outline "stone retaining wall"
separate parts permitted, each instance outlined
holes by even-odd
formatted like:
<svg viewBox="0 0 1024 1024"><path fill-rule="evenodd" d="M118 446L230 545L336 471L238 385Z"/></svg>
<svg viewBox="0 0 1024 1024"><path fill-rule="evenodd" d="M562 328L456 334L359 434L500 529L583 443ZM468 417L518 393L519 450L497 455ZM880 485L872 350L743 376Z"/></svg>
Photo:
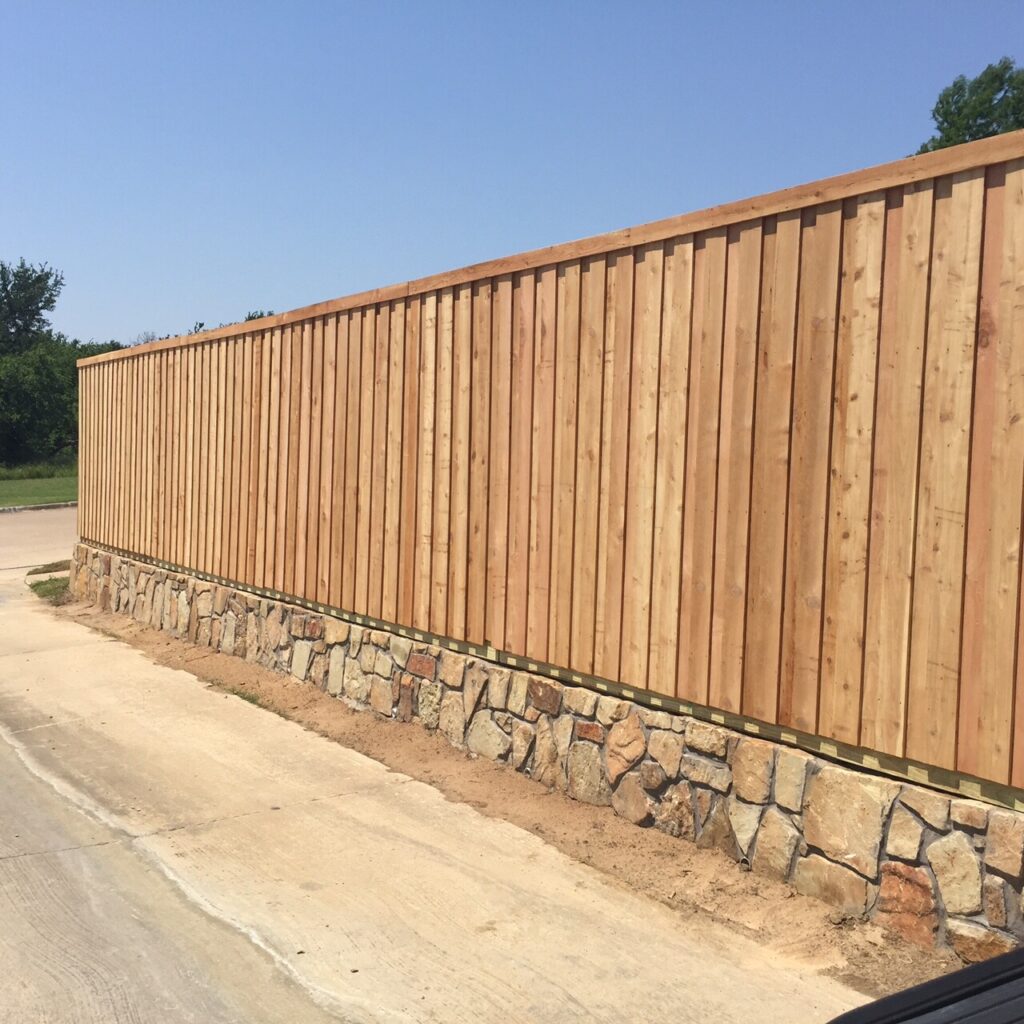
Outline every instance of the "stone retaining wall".
<svg viewBox="0 0 1024 1024"><path fill-rule="evenodd" d="M78 545L70 575L75 596L188 640L298 678L356 706L442 732L452 745L500 762L583 802L606 805L637 826L652 826L702 847L715 847L759 873L778 879L853 916L867 916L925 947L948 944L967 962L1013 949L1024 936L1021 894L1024 854L1024 815L843 767L810 754L683 715L656 710L390 632L353 625L345 621Z"/></svg>

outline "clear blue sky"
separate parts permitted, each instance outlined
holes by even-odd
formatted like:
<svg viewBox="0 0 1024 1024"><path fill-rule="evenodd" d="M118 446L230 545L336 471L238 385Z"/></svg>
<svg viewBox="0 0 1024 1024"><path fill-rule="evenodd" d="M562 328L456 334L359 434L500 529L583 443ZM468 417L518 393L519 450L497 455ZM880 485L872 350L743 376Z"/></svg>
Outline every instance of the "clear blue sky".
<svg viewBox="0 0 1024 1024"><path fill-rule="evenodd" d="M0 139L0 258L47 261L65 272L67 284L53 322L80 339L132 341L142 331L177 334L201 319L210 325L237 320L252 308L289 308L490 258L684 212L908 155L930 134L934 97L959 73L974 74L1004 54L1024 60L1024 3L1012 2L601 3L437 3L19 2L0 3Z"/></svg>

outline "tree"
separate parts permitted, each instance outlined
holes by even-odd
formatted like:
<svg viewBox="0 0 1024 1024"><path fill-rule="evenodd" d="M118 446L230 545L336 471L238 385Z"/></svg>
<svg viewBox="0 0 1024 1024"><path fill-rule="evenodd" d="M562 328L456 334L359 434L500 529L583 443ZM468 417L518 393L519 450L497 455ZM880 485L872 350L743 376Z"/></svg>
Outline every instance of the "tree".
<svg viewBox="0 0 1024 1024"><path fill-rule="evenodd" d="M45 265L33 266L21 259L16 265L0 262L0 463L12 464L49 459L64 452L72 456L77 445L78 359L121 347L118 343L84 344L53 331L46 316L54 308L64 282L63 274Z"/></svg>
<svg viewBox="0 0 1024 1024"><path fill-rule="evenodd" d="M0 354L21 353L31 347L50 326L45 314L53 310L64 283L63 275L45 264L37 266L29 264L22 257L16 265L0 261Z"/></svg>
<svg viewBox="0 0 1024 1024"><path fill-rule="evenodd" d="M260 309L250 311L246 314L245 319L246 322L255 320L274 315L274 310L264 310Z"/></svg>
<svg viewBox="0 0 1024 1024"><path fill-rule="evenodd" d="M931 115L939 131L924 143L918 152L924 153L1024 128L1024 68L1018 68L1010 57L1005 57L996 63L988 65L976 78L969 79L961 75L940 93Z"/></svg>

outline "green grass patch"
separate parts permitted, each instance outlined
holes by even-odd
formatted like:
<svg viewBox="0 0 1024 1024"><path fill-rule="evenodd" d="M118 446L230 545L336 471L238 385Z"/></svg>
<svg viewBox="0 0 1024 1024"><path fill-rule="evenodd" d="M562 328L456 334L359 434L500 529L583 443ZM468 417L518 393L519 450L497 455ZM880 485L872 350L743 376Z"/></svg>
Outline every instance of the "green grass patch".
<svg viewBox="0 0 1024 1024"><path fill-rule="evenodd" d="M234 695L247 702L259 707L263 707L262 699L255 692L243 690L241 691L232 691Z"/></svg>
<svg viewBox="0 0 1024 1024"><path fill-rule="evenodd" d="M0 465L0 481L16 480L41 479L63 477L74 477L78 476L77 460L74 454L57 457L45 461L8 466Z"/></svg>
<svg viewBox="0 0 1024 1024"><path fill-rule="evenodd" d="M58 504L77 500L78 486L77 475L42 478L0 479L0 508L27 505Z"/></svg>
<svg viewBox="0 0 1024 1024"><path fill-rule="evenodd" d="M70 570L70 560L63 560L61 561L56 561L31 569L27 574L28 576L39 575L62 572Z"/></svg>
<svg viewBox="0 0 1024 1024"><path fill-rule="evenodd" d="M30 588L42 599L53 605L59 606L71 602L71 595L69 589L69 580L65 578L53 578L35 581L29 584Z"/></svg>

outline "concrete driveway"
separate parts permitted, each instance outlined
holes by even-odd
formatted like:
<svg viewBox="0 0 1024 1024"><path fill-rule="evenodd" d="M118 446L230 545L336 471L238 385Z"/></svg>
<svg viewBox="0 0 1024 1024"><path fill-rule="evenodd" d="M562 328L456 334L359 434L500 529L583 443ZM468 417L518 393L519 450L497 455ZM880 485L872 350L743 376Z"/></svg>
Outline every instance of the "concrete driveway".
<svg viewBox="0 0 1024 1024"><path fill-rule="evenodd" d="M863 1001L854 991L756 947L733 932L691 921L571 860L526 831L446 800L438 791L233 696L213 691L189 674L155 665L131 647L52 614L24 585L22 567L68 555L73 540L64 511L0 516L0 606L0 1011L2 1022L417 1022L675 1021L820 1023Z"/></svg>

